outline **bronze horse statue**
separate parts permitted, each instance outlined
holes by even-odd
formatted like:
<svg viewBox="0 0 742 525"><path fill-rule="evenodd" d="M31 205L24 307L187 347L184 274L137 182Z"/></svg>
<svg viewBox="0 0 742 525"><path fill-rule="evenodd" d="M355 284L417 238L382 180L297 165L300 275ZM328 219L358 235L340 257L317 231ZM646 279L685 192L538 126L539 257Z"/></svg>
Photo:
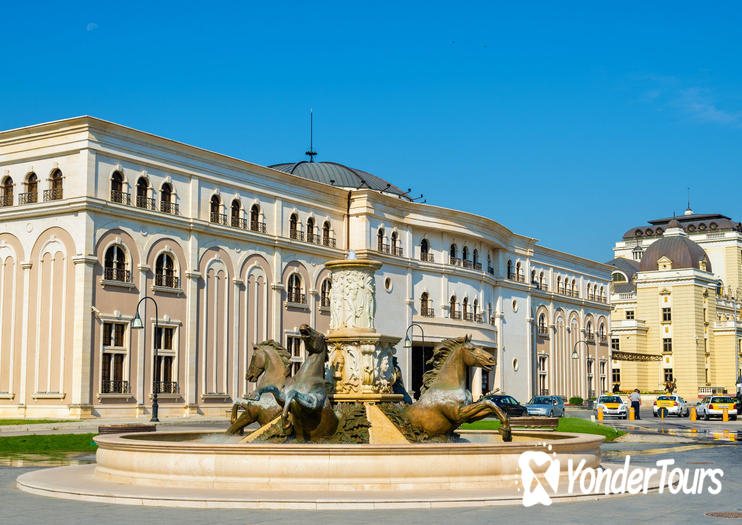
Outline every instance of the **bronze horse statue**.
<svg viewBox="0 0 742 525"><path fill-rule="evenodd" d="M297 441L316 441L333 435L337 429L338 421L330 402L325 381L325 364L328 354L325 336L303 323L299 329L308 356L293 378L288 379L283 390L273 385L263 387L254 392L252 397L270 392L282 409L282 421L285 432L293 428Z"/></svg>
<svg viewBox="0 0 742 525"><path fill-rule="evenodd" d="M674 379L671 381L667 381L666 380L664 389L670 396L677 389L676 380Z"/></svg>
<svg viewBox="0 0 742 525"><path fill-rule="evenodd" d="M247 381L255 382L258 390L264 387L273 386L280 389L284 387L290 371L290 353L274 340L268 340L253 346L253 354L246 375ZM272 395L262 395L258 400L237 398L233 405L231 415L231 425L225 433L230 434L242 433L244 427L256 421L262 426L268 423L281 414L281 407ZM245 409L238 417L239 408Z"/></svg>
<svg viewBox="0 0 742 525"><path fill-rule="evenodd" d="M430 367L423 377L422 395L415 403L406 407L404 412L410 423L422 429L430 436L451 435L462 423L476 421L494 414L502 423L500 430L504 441L511 441L512 437L509 418L493 401L485 399L474 402L466 384L467 368L475 366L487 371L491 370L496 362L495 358L482 349L471 344L471 336L444 340L434 348L432 358L426 363Z"/></svg>

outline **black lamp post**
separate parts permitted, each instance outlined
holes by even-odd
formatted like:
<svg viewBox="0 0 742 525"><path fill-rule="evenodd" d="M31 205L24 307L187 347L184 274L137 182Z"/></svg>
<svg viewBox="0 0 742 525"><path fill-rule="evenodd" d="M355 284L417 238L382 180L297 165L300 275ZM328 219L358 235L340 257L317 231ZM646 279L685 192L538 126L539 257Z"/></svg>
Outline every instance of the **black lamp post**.
<svg viewBox="0 0 742 525"><path fill-rule="evenodd" d="M158 415L158 389L157 382L155 379L155 370L157 363L158 351L157 337L158 321L158 307L154 298L145 295L137 304L135 317L131 322L131 327L134 329L142 329L146 349L146 328L139 314L139 307L141 303L148 299L154 303L155 311L155 335L153 371L153 392L152 413L151 422L159 422Z"/></svg>
<svg viewBox="0 0 742 525"><path fill-rule="evenodd" d="M425 371L425 355L424 332L423 328L420 324L412 322L408 327L406 331L405 340L403 346L406 350L411 350L412 346L411 336L410 338L411 331L414 327L418 327L421 333L422 347L422 365L421 386L420 390L422 389L423 379ZM419 392L418 397L419 399Z"/></svg>
<svg viewBox="0 0 742 525"><path fill-rule="evenodd" d="M584 343L586 346L586 350L589 351L589 347L587 341L583 340L578 340L574 345L572 355L571 353L571 358L576 360L580 358L577 348L580 343ZM587 373L587 359L589 358L589 354L586 358L586 395L588 399L590 396L589 387Z"/></svg>

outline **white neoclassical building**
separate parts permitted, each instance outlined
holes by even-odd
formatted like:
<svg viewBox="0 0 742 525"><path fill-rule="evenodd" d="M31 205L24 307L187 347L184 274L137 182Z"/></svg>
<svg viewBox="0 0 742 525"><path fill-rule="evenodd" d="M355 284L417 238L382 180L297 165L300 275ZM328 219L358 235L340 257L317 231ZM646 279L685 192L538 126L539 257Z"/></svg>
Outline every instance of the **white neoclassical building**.
<svg viewBox="0 0 742 525"><path fill-rule="evenodd" d="M90 117L80 117L0 132L0 417L72 417L149 414L153 390L157 390L163 415L220 414L250 387L244 378L254 343L275 338L291 351L297 367L304 356L297 329L303 322L327 331L329 319L330 283L324 262L345 257L348 249L384 263L377 275L377 331L402 338L413 322L411 349L397 344L397 353L408 390L419 390L424 357L443 338L472 334L473 341L497 355L497 369L487 374L470 371L473 394L499 388L523 401L539 392L581 396L607 387L608 266L541 246L533 238L516 234L497 222L471 214L412 201L407 193L373 175L331 162L306 162L261 166ZM142 297L154 297L140 306L145 330L133 330L129 324ZM580 359L569 357L576 348Z"/></svg>

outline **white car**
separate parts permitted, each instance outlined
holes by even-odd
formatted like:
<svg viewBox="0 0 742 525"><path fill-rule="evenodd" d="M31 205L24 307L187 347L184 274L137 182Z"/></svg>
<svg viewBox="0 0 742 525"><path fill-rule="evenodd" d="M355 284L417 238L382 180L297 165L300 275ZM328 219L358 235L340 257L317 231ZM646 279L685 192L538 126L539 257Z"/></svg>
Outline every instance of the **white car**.
<svg viewBox="0 0 742 525"><path fill-rule="evenodd" d="M595 404L594 411L596 417L599 409L602 409L604 418L609 416L616 417L623 419L628 419L628 408L619 395L601 395Z"/></svg>
<svg viewBox="0 0 742 525"><path fill-rule="evenodd" d="M689 408L684 400L680 396L674 395L660 395L654 403L652 408L654 417L658 417L660 410L665 410L667 415L674 415L678 417L689 416Z"/></svg>
<svg viewBox="0 0 742 525"><path fill-rule="evenodd" d="M697 417L708 421L712 417L717 417L722 418L724 409L726 409L730 420L737 420L737 406L735 400L729 396L715 396L717 395L704 398L696 407Z"/></svg>

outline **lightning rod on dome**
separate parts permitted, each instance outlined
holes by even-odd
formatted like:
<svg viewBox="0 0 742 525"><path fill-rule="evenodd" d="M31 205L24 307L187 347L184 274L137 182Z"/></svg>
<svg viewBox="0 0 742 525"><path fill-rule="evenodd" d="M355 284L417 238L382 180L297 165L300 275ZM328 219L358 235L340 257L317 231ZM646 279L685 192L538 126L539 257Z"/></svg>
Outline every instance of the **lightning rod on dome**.
<svg viewBox="0 0 742 525"><path fill-rule="evenodd" d="M690 206L690 187L687 187L687 208L684 213L685 216L692 215L693 215L693 211Z"/></svg>
<svg viewBox="0 0 742 525"><path fill-rule="evenodd" d="M310 146L309 150L304 153L309 156L309 162L313 164L313 159L317 154L313 149L313 111L310 107Z"/></svg>

